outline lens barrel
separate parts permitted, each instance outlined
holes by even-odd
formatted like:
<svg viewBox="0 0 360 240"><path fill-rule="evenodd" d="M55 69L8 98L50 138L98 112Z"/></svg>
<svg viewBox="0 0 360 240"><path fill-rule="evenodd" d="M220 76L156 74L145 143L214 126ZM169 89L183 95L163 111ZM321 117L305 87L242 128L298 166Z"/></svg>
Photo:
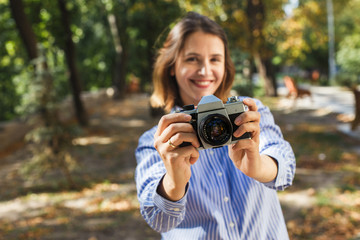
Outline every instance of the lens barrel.
<svg viewBox="0 0 360 240"><path fill-rule="evenodd" d="M213 146L220 146L228 142L232 135L232 125L228 118L223 115L219 114L212 114L207 116L203 119L202 120L200 124L199 133L202 139L207 143Z"/></svg>

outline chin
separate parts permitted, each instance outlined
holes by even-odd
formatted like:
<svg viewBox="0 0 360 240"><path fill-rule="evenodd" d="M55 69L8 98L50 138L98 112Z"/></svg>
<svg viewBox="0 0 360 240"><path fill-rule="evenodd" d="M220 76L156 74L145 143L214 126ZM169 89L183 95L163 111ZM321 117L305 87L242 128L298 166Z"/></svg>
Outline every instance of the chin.
<svg viewBox="0 0 360 240"><path fill-rule="evenodd" d="M202 96L201 97L193 98L192 101L192 105L193 103L196 107L200 101Z"/></svg>

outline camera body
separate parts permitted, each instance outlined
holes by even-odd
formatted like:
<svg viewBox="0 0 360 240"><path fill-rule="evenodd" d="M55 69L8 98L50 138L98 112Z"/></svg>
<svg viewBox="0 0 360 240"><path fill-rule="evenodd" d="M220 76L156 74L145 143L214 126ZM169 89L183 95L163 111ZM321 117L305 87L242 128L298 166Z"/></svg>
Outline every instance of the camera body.
<svg viewBox="0 0 360 240"><path fill-rule="evenodd" d="M193 105L186 105L180 112L192 115L192 118L190 122L197 134L199 140L200 146L198 149L204 149L215 148L235 143L240 139L251 138L250 133L246 133L239 137L234 137L233 134L238 127L234 122L237 116L246 111L246 106L236 97L230 97L224 105L220 99L213 95L209 95L201 98L201 99L196 109ZM184 143L179 146L191 145L189 143Z"/></svg>

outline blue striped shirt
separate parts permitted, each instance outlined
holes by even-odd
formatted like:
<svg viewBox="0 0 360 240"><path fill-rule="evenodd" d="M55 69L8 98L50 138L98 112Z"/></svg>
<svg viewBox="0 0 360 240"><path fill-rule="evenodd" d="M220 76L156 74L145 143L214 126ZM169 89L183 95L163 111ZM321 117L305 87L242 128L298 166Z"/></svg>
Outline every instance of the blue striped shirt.
<svg viewBox="0 0 360 240"><path fill-rule="evenodd" d="M278 174L274 181L267 183L261 183L247 176L235 167L228 155L227 146L221 148L201 150L199 159L191 168L191 177L184 197L175 203L160 196L156 190L166 171L162 160L154 147L154 136L157 126L141 135L136 152L137 166L135 174L140 211L145 220L152 228L161 233L163 239L270 239L289 239L283 215L277 195L276 190L282 190L291 185L295 172L295 158L291 146L283 138L280 128L275 124L271 112L259 100L255 100L261 115L260 126L260 154L265 154L277 160L278 164Z"/></svg>

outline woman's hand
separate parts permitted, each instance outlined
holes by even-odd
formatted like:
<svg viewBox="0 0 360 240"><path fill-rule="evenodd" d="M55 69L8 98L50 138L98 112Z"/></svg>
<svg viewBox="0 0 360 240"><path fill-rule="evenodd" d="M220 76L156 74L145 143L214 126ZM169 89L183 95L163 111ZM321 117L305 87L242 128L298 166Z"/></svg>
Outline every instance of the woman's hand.
<svg viewBox="0 0 360 240"><path fill-rule="evenodd" d="M192 119L190 115L182 113L172 113L164 116L160 119L157 130L154 136L155 140L154 145L161 157L165 165L167 171L158 189L159 194L168 199L174 201L181 199L185 193L185 188L191 176L191 165L197 161L199 154L197 149L200 145L195 132L192 126L189 122ZM177 147L184 142L188 142L192 145L184 147Z"/></svg>
<svg viewBox="0 0 360 240"><path fill-rule="evenodd" d="M238 138L248 131L251 135L251 139L241 139L236 143L229 146L229 155L236 167L240 170L246 175L255 179L261 182L269 182L276 178L277 172L277 163L273 159L268 156L264 155L260 155L259 151L260 127L260 113L257 111L258 109L255 102L249 98L248 99L244 99L243 103L248 106L249 110L239 115L235 120L235 124L239 126L233 135Z"/></svg>

